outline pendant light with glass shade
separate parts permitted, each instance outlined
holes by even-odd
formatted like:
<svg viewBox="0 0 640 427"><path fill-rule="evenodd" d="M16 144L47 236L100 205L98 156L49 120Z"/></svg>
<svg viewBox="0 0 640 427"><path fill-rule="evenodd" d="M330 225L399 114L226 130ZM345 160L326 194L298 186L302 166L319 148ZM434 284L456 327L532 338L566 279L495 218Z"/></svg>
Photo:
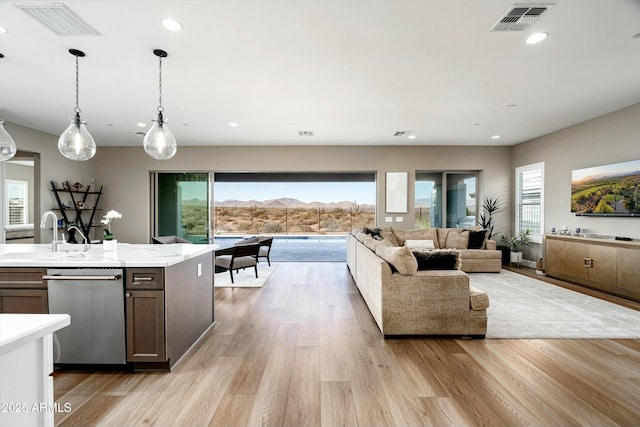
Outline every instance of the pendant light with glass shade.
<svg viewBox="0 0 640 427"><path fill-rule="evenodd" d="M153 158L159 160L167 160L174 156L177 150L177 145L176 140L164 120L163 114L164 108L162 105L162 58L167 57L167 52L156 48L153 52L159 59L159 105L157 109L158 115L152 126L145 135L143 141L144 150Z"/></svg>
<svg viewBox="0 0 640 427"><path fill-rule="evenodd" d="M0 119L0 161L5 161L10 159L14 157L17 151L17 147L14 140L11 136L5 129L3 125L4 121ZM0 59L5 57L0 52Z"/></svg>
<svg viewBox="0 0 640 427"><path fill-rule="evenodd" d="M14 157L17 152L17 147L15 142L9 133L5 129L3 125L4 121L0 119L0 161L5 161L10 159Z"/></svg>
<svg viewBox="0 0 640 427"><path fill-rule="evenodd" d="M79 57L84 57L85 53L79 50L74 49L70 49L69 53L75 56L76 64L76 98L75 115L70 124L60 137L58 141L58 148L62 155L71 160L83 161L91 159L94 155L96 151L96 145L94 139L87 130L85 121L80 117L79 98Z"/></svg>

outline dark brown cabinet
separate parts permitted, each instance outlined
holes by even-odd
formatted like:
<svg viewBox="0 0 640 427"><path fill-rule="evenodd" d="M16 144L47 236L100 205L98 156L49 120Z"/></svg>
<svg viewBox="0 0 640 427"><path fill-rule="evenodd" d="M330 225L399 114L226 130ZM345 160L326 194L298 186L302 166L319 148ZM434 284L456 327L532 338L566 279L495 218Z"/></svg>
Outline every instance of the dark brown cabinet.
<svg viewBox="0 0 640 427"><path fill-rule="evenodd" d="M167 360L166 354L165 329L165 296L163 274L163 268L129 268L126 273L125 298L126 324L127 362L163 362Z"/></svg>
<svg viewBox="0 0 640 427"><path fill-rule="evenodd" d="M48 314L48 304L47 283L41 279L46 274L46 270L37 268L0 268L0 313L44 314Z"/></svg>

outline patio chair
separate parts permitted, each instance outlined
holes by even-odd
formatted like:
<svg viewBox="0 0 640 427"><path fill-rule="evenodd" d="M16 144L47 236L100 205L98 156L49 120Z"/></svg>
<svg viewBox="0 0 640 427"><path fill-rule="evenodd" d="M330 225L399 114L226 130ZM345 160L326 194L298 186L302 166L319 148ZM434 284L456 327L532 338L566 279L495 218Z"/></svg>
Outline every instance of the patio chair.
<svg viewBox="0 0 640 427"><path fill-rule="evenodd" d="M260 243L252 243L243 245L233 246L230 254L220 255L216 255L214 261L215 273L223 272L228 270L231 278L231 283L234 283L233 272L244 268L253 267L255 271L255 277L258 278L258 273L257 266L258 262L257 258L260 247Z"/></svg>
<svg viewBox="0 0 640 427"><path fill-rule="evenodd" d="M273 237L268 237L270 238L266 238L259 240L260 245L260 249L258 255L258 260L261 258L266 258L268 262L269 267L270 265L270 252L273 241Z"/></svg>

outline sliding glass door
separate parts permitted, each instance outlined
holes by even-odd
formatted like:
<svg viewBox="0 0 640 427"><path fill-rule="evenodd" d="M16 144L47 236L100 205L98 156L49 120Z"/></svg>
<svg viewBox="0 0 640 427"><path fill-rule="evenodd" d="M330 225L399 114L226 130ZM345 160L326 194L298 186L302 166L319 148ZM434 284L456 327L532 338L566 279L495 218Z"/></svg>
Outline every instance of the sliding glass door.
<svg viewBox="0 0 640 427"><path fill-rule="evenodd" d="M169 236L174 235L188 240L194 243L206 244L212 242L210 211L211 213L211 173L172 173L156 172L151 174L154 212L152 224L152 236Z"/></svg>
<svg viewBox="0 0 640 427"><path fill-rule="evenodd" d="M477 208L476 187L478 174L474 171L467 172L417 171L415 178L415 200L416 228L448 227L455 228L471 227L477 224Z"/></svg>

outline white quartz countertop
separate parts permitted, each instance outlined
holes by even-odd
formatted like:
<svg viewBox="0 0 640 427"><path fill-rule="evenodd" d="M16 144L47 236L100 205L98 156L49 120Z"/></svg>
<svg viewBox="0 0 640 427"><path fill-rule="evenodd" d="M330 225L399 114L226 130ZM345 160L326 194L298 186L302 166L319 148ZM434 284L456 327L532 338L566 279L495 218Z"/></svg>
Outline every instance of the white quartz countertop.
<svg viewBox="0 0 640 427"><path fill-rule="evenodd" d="M218 245L182 244L134 244L118 243L116 251L105 251L102 244L92 244L87 252L82 251L82 245L67 246L68 249L52 253L50 244L0 244L0 267L167 267L204 254L213 251Z"/></svg>
<svg viewBox="0 0 640 427"><path fill-rule="evenodd" d="M70 324L70 316L67 314L0 314L0 355L5 354L30 342L40 338L48 334L63 328Z"/></svg>

